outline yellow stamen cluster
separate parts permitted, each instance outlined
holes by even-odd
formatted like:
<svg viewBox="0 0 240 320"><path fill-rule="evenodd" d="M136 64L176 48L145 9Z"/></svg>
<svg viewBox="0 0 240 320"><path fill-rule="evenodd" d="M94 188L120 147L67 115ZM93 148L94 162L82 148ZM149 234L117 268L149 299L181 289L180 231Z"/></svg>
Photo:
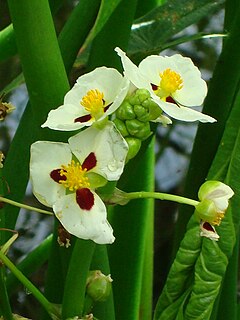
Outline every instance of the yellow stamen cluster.
<svg viewBox="0 0 240 320"><path fill-rule="evenodd" d="M104 98L104 94L97 89L95 89L87 92L87 93L82 99L80 103L85 109L85 110L89 112L93 118L99 118L103 115L104 111L104 102L105 104Z"/></svg>
<svg viewBox="0 0 240 320"><path fill-rule="evenodd" d="M217 212L217 214L215 218L212 222L213 225L215 225L219 226L221 222L221 221L224 217L224 212L220 211L221 212Z"/></svg>
<svg viewBox="0 0 240 320"><path fill-rule="evenodd" d="M182 89L183 85L183 81L180 75L176 72L169 68L160 73L161 82L160 80L160 88L163 93L164 91L164 95L165 97L170 96L176 91Z"/></svg>
<svg viewBox="0 0 240 320"><path fill-rule="evenodd" d="M63 165L60 171L60 175L66 177L66 180L60 180L59 183L61 183L64 187L69 189L70 191L74 191L81 188L89 188L90 186L89 180L86 174L87 169L82 169L82 166L78 163L76 163L73 159L67 166Z"/></svg>

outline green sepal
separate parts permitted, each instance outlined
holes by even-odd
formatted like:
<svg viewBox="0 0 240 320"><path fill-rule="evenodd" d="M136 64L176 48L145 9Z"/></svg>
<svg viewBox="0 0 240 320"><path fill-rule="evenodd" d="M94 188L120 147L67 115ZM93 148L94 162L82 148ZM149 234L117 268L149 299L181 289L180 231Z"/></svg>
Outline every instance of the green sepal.
<svg viewBox="0 0 240 320"><path fill-rule="evenodd" d="M106 301L110 294L111 293L112 285L111 286L112 280L109 274L108 276L107 276L103 274L100 270L89 271L89 276L87 280L87 282L86 293L90 296L93 301L98 302L102 302Z"/></svg>
<svg viewBox="0 0 240 320"><path fill-rule="evenodd" d="M107 182L107 180L103 177L98 174L93 172L89 172L88 174L87 172L87 177L89 180L89 184L90 182L91 189L93 189L105 186Z"/></svg>

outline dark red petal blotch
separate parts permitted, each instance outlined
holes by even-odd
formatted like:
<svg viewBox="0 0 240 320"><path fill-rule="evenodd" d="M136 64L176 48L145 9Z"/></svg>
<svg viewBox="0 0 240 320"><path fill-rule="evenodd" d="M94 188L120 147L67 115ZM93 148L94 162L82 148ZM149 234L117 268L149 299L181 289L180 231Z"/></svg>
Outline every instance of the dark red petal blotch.
<svg viewBox="0 0 240 320"><path fill-rule="evenodd" d="M156 91L157 89L158 91L158 86L154 84L151 83L152 90Z"/></svg>
<svg viewBox="0 0 240 320"><path fill-rule="evenodd" d="M60 180L64 180L64 181L66 180L66 176L62 175L60 175L60 173L61 169L54 169L54 170L50 172L50 176L55 182L59 183Z"/></svg>
<svg viewBox="0 0 240 320"><path fill-rule="evenodd" d="M76 192L76 201L81 209L90 211L94 204L94 196L92 192L87 188L81 188L83 189L78 189Z"/></svg>
<svg viewBox="0 0 240 320"><path fill-rule="evenodd" d="M88 171L95 167L97 163L97 160L95 155L94 152L91 152L85 159L82 165L82 169L87 169L87 171Z"/></svg>
<svg viewBox="0 0 240 320"><path fill-rule="evenodd" d="M205 230L213 232L215 232L213 228L210 223L206 222L204 222L202 226Z"/></svg>
<svg viewBox="0 0 240 320"><path fill-rule="evenodd" d="M85 115L74 119L75 124L77 122L83 123L88 121L92 119L90 118L92 118L90 114L89 115Z"/></svg>

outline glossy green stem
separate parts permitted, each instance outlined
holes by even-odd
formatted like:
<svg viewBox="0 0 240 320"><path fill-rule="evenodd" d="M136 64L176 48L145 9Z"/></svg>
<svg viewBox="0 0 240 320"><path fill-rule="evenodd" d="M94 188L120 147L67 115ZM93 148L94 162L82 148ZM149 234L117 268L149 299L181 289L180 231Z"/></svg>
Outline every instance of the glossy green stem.
<svg viewBox="0 0 240 320"><path fill-rule="evenodd" d="M199 201L194 200L184 197L170 194L164 193L150 192L146 192L142 191L140 192L133 192L125 194L126 199L132 200L134 199L153 198L153 199L166 200L188 205L195 206L199 204Z"/></svg>
<svg viewBox="0 0 240 320"><path fill-rule="evenodd" d="M91 262L95 247L95 243L89 240L88 241L84 240L77 239L74 248L68 270L64 292L62 307L62 318L65 319L77 316L81 317L83 314L85 298L85 294L86 284Z"/></svg>
<svg viewBox="0 0 240 320"><path fill-rule="evenodd" d="M52 212L41 209L27 205L14 201L10 199L6 198L0 196L0 202L3 202L20 208L28 210L33 211L40 213L49 215L53 215L53 213Z"/></svg>

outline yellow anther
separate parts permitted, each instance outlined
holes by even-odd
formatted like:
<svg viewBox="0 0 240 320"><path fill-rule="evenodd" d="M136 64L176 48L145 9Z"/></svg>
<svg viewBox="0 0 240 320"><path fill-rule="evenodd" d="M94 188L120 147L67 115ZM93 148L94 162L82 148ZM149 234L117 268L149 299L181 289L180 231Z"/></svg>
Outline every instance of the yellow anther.
<svg viewBox="0 0 240 320"><path fill-rule="evenodd" d="M87 169L82 169L82 167L79 163L75 163L74 159L73 161L72 159L71 163L66 166L62 164L62 167L60 171L60 175L65 177L67 179L65 180L60 180L59 183L61 183L64 187L69 189L70 191L74 191L81 188L89 188L90 186L89 180L86 174Z"/></svg>
<svg viewBox="0 0 240 320"><path fill-rule="evenodd" d="M104 94L97 89L95 89L87 92L87 93L82 99L80 103L85 109L87 111L91 114L92 117L97 119L101 117L103 115L104 111L104 102L105 104L104 98Z"/></svg>
<svg viewBox="0 0 240 320"><path fill-rule="evenodd" d="M171 94L172 94L178 90L182 89L183 85L183 81L180 75L176 72L169 68L160 73L160 78L161 78L159 91L161 98L171 96Z"/></svg>

